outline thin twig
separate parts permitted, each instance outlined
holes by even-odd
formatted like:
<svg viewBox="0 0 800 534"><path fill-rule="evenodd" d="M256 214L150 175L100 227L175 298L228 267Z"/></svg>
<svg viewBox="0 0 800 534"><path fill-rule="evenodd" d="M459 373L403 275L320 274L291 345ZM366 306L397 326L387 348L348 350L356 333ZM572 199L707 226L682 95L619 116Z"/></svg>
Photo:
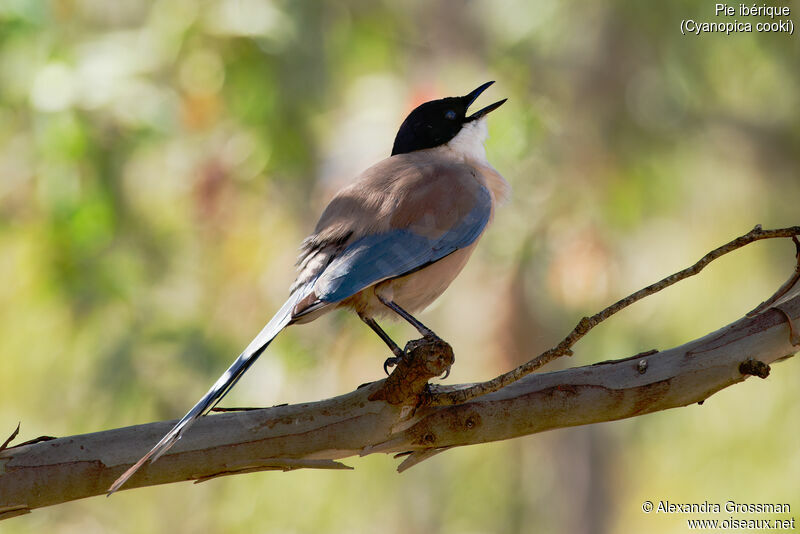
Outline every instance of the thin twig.
<svg viewBox="0 0 800 534"><path fill-rule="evenodd" d="M569 334L557 345L516 368L491 380L453 391L446 391L432 394L431 405L452 405L461 404L469 400L501 389L527 375L532 373L546 364L562 356L572 354L571 348L594 327L618 312L643 298L660 291L684 279L697 274L713 261L723 255L759 240L775 238L796 238L800 233L800 226L766 230L757 225L753 230L709 252L693 265L644 288L616 302L591 317L583 317Z"/></svg>

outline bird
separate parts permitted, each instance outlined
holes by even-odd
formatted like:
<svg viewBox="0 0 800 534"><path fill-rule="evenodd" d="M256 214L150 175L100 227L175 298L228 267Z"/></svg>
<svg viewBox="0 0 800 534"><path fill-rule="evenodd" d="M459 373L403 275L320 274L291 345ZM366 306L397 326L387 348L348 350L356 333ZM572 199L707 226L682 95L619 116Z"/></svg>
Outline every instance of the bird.
<svg viewBox="0 0 800 534"><path fill-rule="evenodd" d="M393 144L391 155L369 168L334 196L323 212L312 234L302 242L297 265L297 276L286 302L209 390L154 447L110 486L108 496L118 490L144 463L153 462L170 449L198 418L212 410L286 326L309 322L337 308L350 309L383 340L394 354L384 362L384 370L402 360L404 352L378 324L377 319L384 317L405 319L424 337L439 339L435 333L412 315L434 302L462 270L494 215L496 207L509 197L510 185L487 160L484 143L488 135L486 116L507 101L503 99L468 115L468 108L494 81L488 81L464 96L450 97L425 102L412 110L401 124Z"/></svg>

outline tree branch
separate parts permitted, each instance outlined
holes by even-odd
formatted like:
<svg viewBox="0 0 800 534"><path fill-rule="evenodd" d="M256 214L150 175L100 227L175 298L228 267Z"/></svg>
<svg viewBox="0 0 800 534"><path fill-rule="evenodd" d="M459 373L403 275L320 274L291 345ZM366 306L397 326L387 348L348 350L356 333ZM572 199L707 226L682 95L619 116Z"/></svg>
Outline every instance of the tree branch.
<svg viewBox="0 0 800 534"><path fill-rule="evenodd" d="M791 237L798 248L798 264L792 277L769 299L761 304L747 315L756 313L770 302L774 302L800 278L800 248L796 236L800 234L800 226L768 230L763 230L760 224L749 232L711 251L691 266L667 277L628 296L607 307L591 317L583 317L570 333L557 345L518 367L491 380L453 391L439 394L433 399L433 403L439 405L451 405L460 404L470 399L496 391L526 376L559 357L572 354L571 347L597 325L623 309L640 300L664 289L682 280L697 274L715 259L758 240L774 238Z"/></svg>
<svg viewBox="0 0 800 534"><path fill-rule="evenodd" d="M489 393L459 403L450 402L474 391L474 385L440 387L432 396L426 382L451 363L449 349L417 341L408 346L410 358L389 377L335 398L305 404L209 415L199 420L190 432L158 462L144 466L123 489L189 480L200 482L219 476L264 470L290 470L304 468L347 469L335 460L356 455L410 452L398 468L402 471L450 447L507 439L551 429L620 419L703 401L713 393L753 375L766 377L772 364L800 350L794 333L800 330L800 257L792 279L756 310L720 330L674 349L555 372L530 374ZM0 449L0 519L27 513L36 508L105 493L110 484L175 423L167 421L63 438ZM709 253L693 266L631 295L581 323L555 350L565 345L569 348L593 326L629 304L697 272L715 258L758 239L800 235L800 227L777 230L757 229Z"/></svg>

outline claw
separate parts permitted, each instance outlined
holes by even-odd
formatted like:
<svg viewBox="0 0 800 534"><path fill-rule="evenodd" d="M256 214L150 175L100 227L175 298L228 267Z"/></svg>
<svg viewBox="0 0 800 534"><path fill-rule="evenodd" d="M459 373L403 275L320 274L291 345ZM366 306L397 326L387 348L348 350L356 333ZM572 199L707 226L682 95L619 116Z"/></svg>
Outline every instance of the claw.
<svg viewBox="0 0 800 534"><path fill-rule="evenodd" d="M395 366L399 363L400 359L399 357L390 357L385 360L385 361L383 365L383 369L388 376L390 373L389 369Z"/></svg>

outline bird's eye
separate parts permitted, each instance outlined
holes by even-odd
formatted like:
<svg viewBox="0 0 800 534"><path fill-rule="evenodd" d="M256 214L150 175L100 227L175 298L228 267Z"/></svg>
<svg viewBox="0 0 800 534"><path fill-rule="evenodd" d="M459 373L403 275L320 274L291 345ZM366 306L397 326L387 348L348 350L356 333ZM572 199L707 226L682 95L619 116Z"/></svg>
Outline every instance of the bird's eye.
<svg viewBox="0 0 800 534"><path fill-rule="evenodd" d="M448 110L445 114L445 118L449 120L453 120L456 118L456 114L455 111L451 110Z"/></svg>

